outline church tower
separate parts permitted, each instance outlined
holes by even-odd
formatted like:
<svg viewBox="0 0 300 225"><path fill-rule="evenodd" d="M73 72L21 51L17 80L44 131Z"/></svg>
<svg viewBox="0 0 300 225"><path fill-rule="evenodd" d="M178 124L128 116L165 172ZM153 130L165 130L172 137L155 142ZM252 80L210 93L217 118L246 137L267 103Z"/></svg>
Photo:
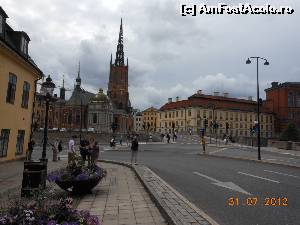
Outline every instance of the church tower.
<svg viewBox="0 0 300 225"><path fill-rule="evenodd" d="M128 57L127 60L127 65L124 64L123 38L123 34L122 19L121 20L120 29L119 33L119 37L117 46L116 57L114 62L113 64L112 56L111 54L110 65L110 70L108 88L107 94L117 109L124 110L129 113L130 102L129 104L128 80Z"/></svg>

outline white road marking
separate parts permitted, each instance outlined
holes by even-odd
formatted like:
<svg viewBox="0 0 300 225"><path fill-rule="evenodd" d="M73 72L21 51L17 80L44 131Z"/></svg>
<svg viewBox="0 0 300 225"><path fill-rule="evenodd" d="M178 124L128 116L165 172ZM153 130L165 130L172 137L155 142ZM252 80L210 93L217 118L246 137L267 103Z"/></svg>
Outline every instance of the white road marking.
<svg viewBox="0 0 300 225"><path fill-rule="evenodd" d="M288 174L279 172L272 171L270 170L263 170L266 172L278 174L286 176L288 176L300 179L300 177L295 175Z"/></svg>
<svg viewBox="0 0 300 225"><path fill-rule="evenodd" d="M237 172L240 174L241 174L252 177L259 179L265 180L276 183L281 183L278 181L274 180L262 177L250 174L242 172Z"/></svg>
<svg viewBox="0 0 300 225"><path fill-rule="evenodd" d="M212 154L220 152L228 149L227 147L225 148L224 148L210 152L208 153Z"/></svg>
<svg viewBox="0 0 300 225"><path fill-rule="evenodd" d="M212 184L229 189L242 193L247 195L251 195L251 194L240 187L232 182L223 182L216 179L200 173L198 172L192 172L195 174L202 177L206 178L214 183L212 183Z"/></svg>

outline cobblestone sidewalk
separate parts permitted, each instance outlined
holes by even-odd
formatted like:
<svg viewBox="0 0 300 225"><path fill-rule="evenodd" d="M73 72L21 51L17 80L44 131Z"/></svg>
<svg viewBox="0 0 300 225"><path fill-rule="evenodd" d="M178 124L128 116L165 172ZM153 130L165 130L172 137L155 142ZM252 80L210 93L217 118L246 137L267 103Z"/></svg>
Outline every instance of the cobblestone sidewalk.
<svg viewBox="0 0 300 225"><path fill-rule="evenodd" d="M77 208L82 209L91 210L91 213L98 216L102 222L103 225L165 225L167 224L157 208L150 198L149 194L145 190L141 183L131 169L127 167L115 164L107 163L100 163L100 166L107 169L107 177L93 190L93 194L86 195L81 199Z"/></svg>

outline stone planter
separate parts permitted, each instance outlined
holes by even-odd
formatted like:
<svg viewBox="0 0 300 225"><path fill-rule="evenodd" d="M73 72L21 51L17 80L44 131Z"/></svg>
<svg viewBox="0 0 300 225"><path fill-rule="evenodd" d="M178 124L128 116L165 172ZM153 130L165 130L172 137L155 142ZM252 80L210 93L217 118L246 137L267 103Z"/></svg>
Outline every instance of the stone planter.
<svg viewBox="0 0 300 225"><path fill-rule="evenodd" d="M71 189L72 194L82 194L91 193L92 189L100 182L103 177L92 177L92 178L85 180L56 180L55 183L61 188L66 191L68 191Z"/></svg>

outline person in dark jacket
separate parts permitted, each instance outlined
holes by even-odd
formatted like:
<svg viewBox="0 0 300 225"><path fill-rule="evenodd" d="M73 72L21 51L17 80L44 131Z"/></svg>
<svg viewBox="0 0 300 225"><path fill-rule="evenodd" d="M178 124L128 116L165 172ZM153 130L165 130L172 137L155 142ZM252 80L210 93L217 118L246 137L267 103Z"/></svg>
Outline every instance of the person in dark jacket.
<svg viewBox="0 0 300 225"><path fill-rule="evenodd" d="M131 164L133 164L133 159L134 161L134 163L137 164L137 158L138 148L139 146L138 141L136 136L134 136L134 137L131 144Z"/></svg>

